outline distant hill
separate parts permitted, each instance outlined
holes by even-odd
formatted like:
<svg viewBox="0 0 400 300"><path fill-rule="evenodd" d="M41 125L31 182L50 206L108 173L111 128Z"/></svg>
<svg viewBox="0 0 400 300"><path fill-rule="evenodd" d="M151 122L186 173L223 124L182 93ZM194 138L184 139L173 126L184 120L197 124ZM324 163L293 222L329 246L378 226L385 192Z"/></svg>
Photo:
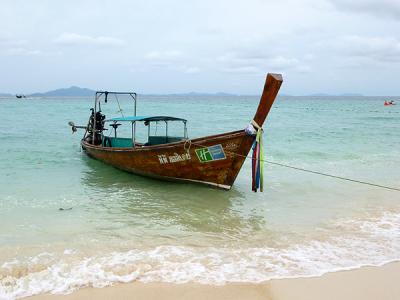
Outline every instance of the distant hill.
<svg viewBox="0 0 400 300"><path fill-rule="evenodd" d="M332 96L332 95L324 93L316 93L312 94L306 96L317 97L321 97Z"/></svg>
<svg viewBox="0 0 400 300"><path fill-rule="evenodd" d="M222 97L229 96L239 96L235 94L226 93L222 92L211 93L197 92L189 92L187 93L181 93L163 94L154 94L157 95L161 95L178 96L216 96L224 96ZM153 95L151 94L145 94L148 95Z"/></svg>
<svg viewBox="0 0 400 300"><path fill-rule="evenodd" d="M95 91L90 89L77 87L78 86L72 86L68 88L64 88L48 91L49 92L39 93L35 93L28 95L31 97L70 97L89 96L93 96L95 93Z"/></svg>
<svg viewBox="0 0 400 300"><path fill-rule="evenodd" d="M92 97L96 91L87 88L83 88L76 86L72 86L68 88L62 88L49 91L41 93L40 92L29 94L24 94L28 97ZM241 95L229 93L219 92L214 93L194 92L189 92L187 93L158 94L142 94L148 96L158 96L162 95L177 96L219 96L223 97L244 96L257 96L255 95ZM316 93L312 94L306 95L306 97L341 97L352 97L363 96L362 94L356 93L330 94L324 93ZM0 93L0 97L15 97L15 94L5 93ZM292 96L287 94L279 94L279 96L287 97Z"/></svg>
<svg viewBox="0 0 400 300"><path fill-rule="evenodd" d="M351 97L361 97L365 95L358 93L344 93L338 96Z"/></svg>
<svg viewBox="0 0 400 300"><path fill-rule="evenodd" d="M326 97L333 96L333 97L337 96L342 97L352 97L363 96L362 94L356 93L351 93L335 94L318 93L314 93L316 94L311 94L306 96L317 97Z"/></svg>

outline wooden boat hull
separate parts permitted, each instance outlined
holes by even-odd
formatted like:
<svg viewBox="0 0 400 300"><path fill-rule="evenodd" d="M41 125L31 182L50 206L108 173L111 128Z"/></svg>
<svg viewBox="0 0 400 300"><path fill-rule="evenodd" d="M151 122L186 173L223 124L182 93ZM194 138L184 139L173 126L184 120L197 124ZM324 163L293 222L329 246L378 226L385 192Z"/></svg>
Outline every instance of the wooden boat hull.
<svg viewBox="0 0 400 300"><path fill-rule="evenodd" d="M254 140L254 136L247 135L244 130L217 135L194 139L186 142L185 141L162 145L138 147L130 149L124 148L115 148L92 145L83 140L81 144L83 148L89 156L120 169L136 174L156 178L167 180L194 182L229 190L233 184L241 168Z"/></svg>

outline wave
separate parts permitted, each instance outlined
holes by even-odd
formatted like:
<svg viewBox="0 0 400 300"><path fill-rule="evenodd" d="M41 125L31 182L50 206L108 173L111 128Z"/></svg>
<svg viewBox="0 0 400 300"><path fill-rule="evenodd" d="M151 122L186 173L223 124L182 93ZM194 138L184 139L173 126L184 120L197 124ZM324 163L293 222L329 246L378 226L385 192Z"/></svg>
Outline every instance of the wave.
<svg viewBox="0 0 400 300"><path fill-rule="evenodd" d="M14 299L44 293L68 293L83 287L105 287L119 282L124 283L135 281L179 283L194 282L219 285L231 282L245 282L260 283L271 279L316 276L329 272L352 269L367 265L378 266L391 261L400 260L400 213L384 213L379 217L362 220L341 220L318 233L321 238L294 244L284 248L261 247L241 248L199 248L180 246L161 246L151 249L133 249L128 251L112 252L87 257L81 249L67 249L60 253L45 252L23 259L14 259L3 263L0 268L0 299Z"/></svg>

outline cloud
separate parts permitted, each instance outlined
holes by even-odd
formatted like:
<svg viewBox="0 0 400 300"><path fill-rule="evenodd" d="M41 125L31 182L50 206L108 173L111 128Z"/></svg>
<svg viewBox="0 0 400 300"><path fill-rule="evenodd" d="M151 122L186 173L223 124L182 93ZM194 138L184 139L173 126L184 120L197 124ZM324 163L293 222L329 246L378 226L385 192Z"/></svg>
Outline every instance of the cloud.
<svg viewBox="0 0 400 300"><path fill-rule="evenodd" d="M217 62L220 66L220 70L224 72L235 73L243 73L264 74L266 70L272 70L282 72L286 70L291 70L302 73L311 71L311 67L305 64L298 59L293 57L288 57L280 55L271 55L266 53L248 52L245 51L241 53L231 52L223 55L217 58Z"/></svg>
<svg viewBox="0 0 400 300"><path fill-rule="evenodd" d="M380 17L382 16L386 16L394 18L400 20L400 0L329 0L335 7L341 10L354 12L359 13L368 13L368 14Z"/></svg>
<svg viewBox="0 0 400 300"><path fill-rule="evenodd" d="M201 71L200 68L196 67L189 67L185 66L184 68L183 66L183 72L187 74L195 74L200 72Z"/></svg>
<svg viewBox="0 0 400 300"><path fill-rule="evenodd" d="M364 62L367 60L382 63L400 63L400 40L393 37L368 37L362 36L355 35L351 36L346 36L338 38L334 43L334 50L339 51L347 57L360 59Z"/></svg>
<svg viewBox="0 0 400 300"><path fill-rule="evenodd" d="M217 1L207 0L190 2L153 0L152 5L144 1L107 0L96 6L94 0L82 1L72 0L73 4L62 1L37 1L21 6L17 1L5 0L0 11L0 64L10 79L0 82L0 88L9 89L21 84L20 80L10 80L18 77L18 70L25 67L28 61L30 67L43 73L43 77L26 80L25 85L35 91L39 84L44 90L51 82L43 79L55 69L60 70L60 75L53 79L55 84L62 85L78 75L83 84L98 85L108 84L124 88L134 82L144 89L161 91L171 89L165 78L183 90L195 89L200 80L205 89L232 89L231 83L242 77L245 84L234 91L240 93L258 91L255 78L269 71L287 73L293 93L309 93L313 88L323 90L346 88L356 81L363 80L366 92L374 86L373 71L378 68L387 81L379 87L383 93L398 93L398 85L395 78L400 76L398 45L400 38L396 18L400 18L400 0L282 0ZM98 72L99 64L103 70L114 74L105 80L102 72ZM119 22L113 22L111 16L118 16ZM312 84L304 81L305 77L312 78ZM343 78L343 67L347 77ZM137 12L132 19L132 11ZM14 16L19 16L17 23ZM129 73L130 68L136 72ZM155 13L154 6L159 8Z"/></svg>
<svg viewBox="0 0 400 300"><path fill-rule="evenodd" d="M186 63L187 57L184 56L183 52L176 50L168 50L164 51L152 51L148 52L144 55L144 59L148 62L145 63L155 68L159 68L172 70L182 72L188 74L193 74L201 72L199 67L191 66Z"/></svg>
<svg viewBox="0 0 400 300"><path fill-rule="evenodd" d="M4 47L5 45L5 47L9 46L14 47L19 47L27 44L28 43L27 40L17 39L9 38L11 37L0 36L0 45Z"/></svg>
<svg viewBox="0 0 400 300"><path fill-rule="evenodd" d="M57 44L64 45L78 46L81 45L86 46L84 45L91 46L121 46L125 44L124 41L116 38L104 36L96 36L98 37L77 34L75 33L63 33L53 41Z"/></svg>
<svg viewBox="0 0 400 300"><path fill-rule="evenodd" d="M37 49L35 45L28 40L24 39L20 39L12 38L8 36L0 36L0 56L24 56L28 57L39 56L43 56L41 57L48 56L59 55L60 53L56 51L51 51L45 50L47 51Z"/></svg>
<svg viewBox="0 0 400 300"><path fill-rule="evenodd" d="M170 50L166 51L152 51L145 54L145 58L149 60L170 60L178 58L182 56L182 52L177 50Z"/></svg>
<svg viewBox="0 0 400 300"><path fill-rule="evenodd" d="M8 49L7 49L3 52L7 55L12 56L36 56L43 55L43 52L39 50L35 50L23 47L13 47Z"/></svg>

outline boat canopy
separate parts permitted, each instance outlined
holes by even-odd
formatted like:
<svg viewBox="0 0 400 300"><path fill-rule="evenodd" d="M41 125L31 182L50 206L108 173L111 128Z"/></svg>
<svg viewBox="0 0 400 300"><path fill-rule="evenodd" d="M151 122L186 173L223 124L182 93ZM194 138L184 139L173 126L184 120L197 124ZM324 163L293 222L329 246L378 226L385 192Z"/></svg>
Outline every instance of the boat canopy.
<svg viewBox="0 0 400 300"><path fill-rule="evenodd" d="M127 116L125 117L117 117L105 120L105 122L131 122L142 121L147 122L166 121L181 121L185 123L188 121L185 119L168 116Z"/></svg>

